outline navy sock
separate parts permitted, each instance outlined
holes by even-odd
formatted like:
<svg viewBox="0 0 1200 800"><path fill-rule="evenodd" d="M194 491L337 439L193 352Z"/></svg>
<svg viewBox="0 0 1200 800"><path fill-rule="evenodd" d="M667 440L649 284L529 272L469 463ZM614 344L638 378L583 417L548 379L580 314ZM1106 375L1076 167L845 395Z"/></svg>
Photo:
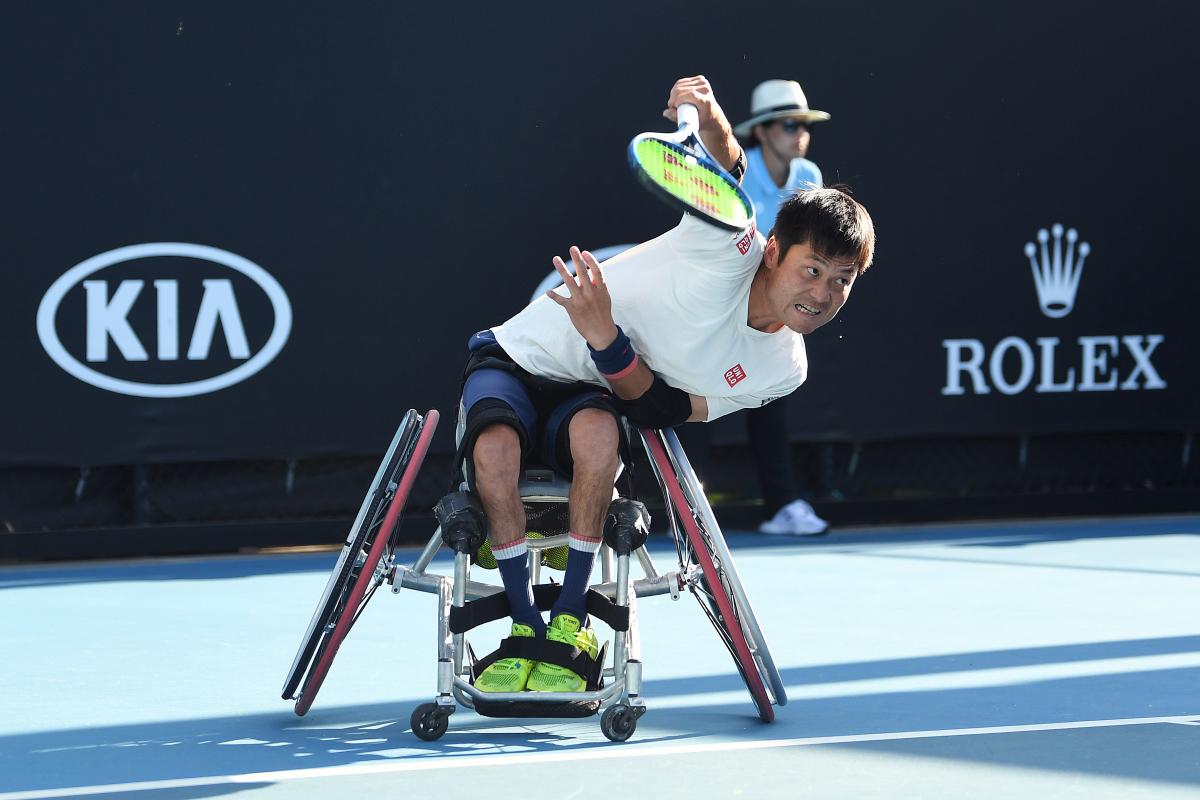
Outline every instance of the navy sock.
<svg viewBox="0 0 1200 800"><path fill-rule="evenodd" d="M570 614L580 621L581 626L585 624L587 619L586 602L586 593L590 583L590 579L595 556L601 541L600 537L590 538L571 533L569 540L568 559L561 594L551 610L551 620L556 615L562 613Z"/></svg>
<svg viewBox="0 0 1200 800"><path fill-rule="evenodd" d="M526 541L521 539L503 548L494 548L492 553L495 557L509 603L513 621L527 625L532 628L537 637L545 637L546 624L535 604L530 581Z"/></svg>

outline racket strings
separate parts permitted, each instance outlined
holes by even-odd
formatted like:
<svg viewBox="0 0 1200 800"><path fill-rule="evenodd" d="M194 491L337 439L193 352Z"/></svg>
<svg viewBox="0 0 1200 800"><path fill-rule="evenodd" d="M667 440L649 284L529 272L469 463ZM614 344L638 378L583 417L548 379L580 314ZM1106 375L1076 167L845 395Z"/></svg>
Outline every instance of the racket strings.
<svg viewBox="0 0 1200 800"><path fill-rule="evenodd" d="M718 170L680 148L674 147L660 140L648 138L636 143L635 152L644 174L665 190L685 203L710 215L735 224L748 224L750 216L738 192Z"/></svg>

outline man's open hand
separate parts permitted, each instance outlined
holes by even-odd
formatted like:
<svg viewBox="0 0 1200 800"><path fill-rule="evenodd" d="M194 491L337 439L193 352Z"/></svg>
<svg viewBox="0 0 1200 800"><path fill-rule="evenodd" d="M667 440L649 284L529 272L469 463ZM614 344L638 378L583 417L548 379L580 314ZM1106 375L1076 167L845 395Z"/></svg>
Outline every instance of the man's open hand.
<svg viewBox="0 0 1200 800"><path fill-rule="evenodd" d="M616 340L617 332L611 309L611 299L599 263L591 253L572 246L569 251L577 274L572 276L559 256L553 257L553 265L564 282L568 294L565 298L553 289L546 293L549 298L566 310L574 326L593 349L602 350Z"/></svg>

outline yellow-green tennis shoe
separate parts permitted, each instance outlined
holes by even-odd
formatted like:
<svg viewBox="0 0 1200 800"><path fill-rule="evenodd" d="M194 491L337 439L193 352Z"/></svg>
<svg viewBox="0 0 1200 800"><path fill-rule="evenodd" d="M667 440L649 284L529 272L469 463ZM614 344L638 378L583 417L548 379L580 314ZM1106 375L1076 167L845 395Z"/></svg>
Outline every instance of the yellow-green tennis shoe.
<svg viewBox="0 0 1200 800"><path fill-rule="evenodd" d="M483 692L520 692L525 690L535 662L527 658L511 657L497 660L483 671L475 681L475 687ZM530 626L514 622L511 629L511 636L532 638L536 635Z"/></svg>
<svg viewBox="0 0 1200 800"><path fill-rule="evenodd" d="M528 691L559 692L583 692L586 688L586 680L568 668L543 662L537 662L527 681ZM597 638L592 628L582 628L578 619L571 615L563 613L557 615L551 620L546 636L548 640L561 642L580 649L593 659L597 657L599 649Z"/></svg>

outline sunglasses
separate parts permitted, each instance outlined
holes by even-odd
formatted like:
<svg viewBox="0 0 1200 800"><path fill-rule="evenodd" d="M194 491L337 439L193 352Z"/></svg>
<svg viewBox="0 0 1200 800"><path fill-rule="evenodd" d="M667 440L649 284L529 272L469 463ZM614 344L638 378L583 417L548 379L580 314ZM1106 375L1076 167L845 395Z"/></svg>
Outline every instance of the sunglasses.
<svg viewBox="0 0 1200 800"><path fill-rule="evenodd" d="M797 119L784 119L777 122L787 134L794 134L800 130L809 131L809 126L807 122Z"/></svg>

